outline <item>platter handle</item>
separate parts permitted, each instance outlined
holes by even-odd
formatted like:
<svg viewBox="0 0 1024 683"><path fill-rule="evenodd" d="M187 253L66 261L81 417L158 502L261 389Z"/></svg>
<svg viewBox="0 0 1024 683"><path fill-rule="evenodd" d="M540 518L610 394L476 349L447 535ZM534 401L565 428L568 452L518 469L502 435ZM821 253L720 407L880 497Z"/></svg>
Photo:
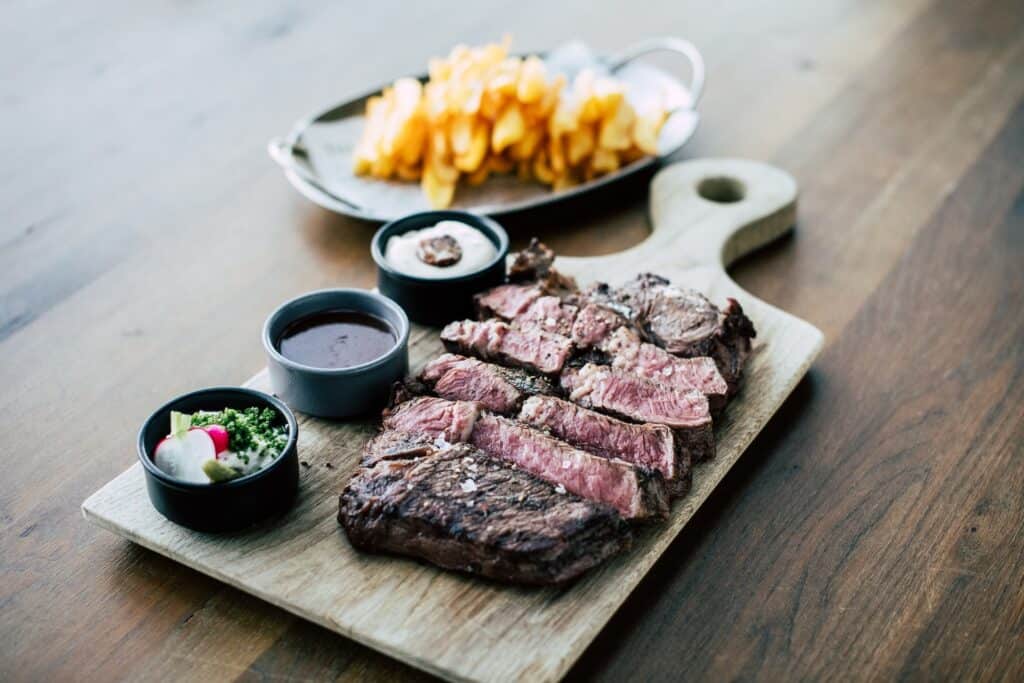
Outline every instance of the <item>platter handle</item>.
<svg viewBox="0 0 1024 683"><path fill-rule="evenodd" d="M701 53L690 41L676 37L656 37L641 41L610 58L608 66L614 72L629 63L647 54L663 51L676 53L686 58L690 64L691 76L689 88L690 98L689 108L694 109L702 94L705 80L705 65Z"/></svg>
<svg viewBox="0 0 1024 683"><path fill-rule="evenodd" d="M294 157L295 145L290 141L280 137L274 137L268 143L267 148L268 154L274 162L278 164L282 169L297 176L320 192L332 199L345 205L355 211L362 212L362 207L330 190L313 174L296 162Z"/></svg>

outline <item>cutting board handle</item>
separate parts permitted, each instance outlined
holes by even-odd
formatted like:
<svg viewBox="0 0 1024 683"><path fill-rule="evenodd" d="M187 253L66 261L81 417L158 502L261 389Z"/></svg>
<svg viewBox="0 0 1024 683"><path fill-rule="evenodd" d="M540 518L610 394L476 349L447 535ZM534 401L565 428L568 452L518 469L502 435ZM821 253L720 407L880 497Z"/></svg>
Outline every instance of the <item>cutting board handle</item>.
<svg viewBox="0 0 1024 683"><path fill-rule="evenodd" d="M652 233L644 242L617 254L599 257L559 259L559 266L586 282L600 280L617 283L638 272L660 273L672 279L675 274L685 273L690 285L709 293L720 293L732 296L743 292L726 274L725 269L739 258L769 243L792 230L796 220L797 184L790 174L768 164L744 159L709 158L680 162L662 169L652 181L650 199Z"/></svg>
<svg viewBox="0 0 1024 683"><path fill-rule="evenodd" d="M653 230L652 238L640 246L645 251L665 248L682 257L689 265L724 269L741 257L773 241L791 230L796 220L797 184L788 173L765 163L742 159L708 158L674 164L658 172L651 185L650 208Z"/></svg>

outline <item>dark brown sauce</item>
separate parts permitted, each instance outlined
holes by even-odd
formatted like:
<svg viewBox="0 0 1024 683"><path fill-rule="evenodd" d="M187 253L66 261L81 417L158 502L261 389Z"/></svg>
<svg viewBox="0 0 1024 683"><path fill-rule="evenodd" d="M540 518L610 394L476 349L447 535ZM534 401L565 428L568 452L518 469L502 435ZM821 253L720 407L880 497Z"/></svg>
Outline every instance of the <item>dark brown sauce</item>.
<svg viewBox="0 0 1024 683"><path fill-rule="evenodd" d="M396 346L397 333L386 321L367 313L348 310L328 310L301 317L288 325L278 339L276 345L282 355L293 362L320 368L344 368L359 365L379 358Z"/></svg>

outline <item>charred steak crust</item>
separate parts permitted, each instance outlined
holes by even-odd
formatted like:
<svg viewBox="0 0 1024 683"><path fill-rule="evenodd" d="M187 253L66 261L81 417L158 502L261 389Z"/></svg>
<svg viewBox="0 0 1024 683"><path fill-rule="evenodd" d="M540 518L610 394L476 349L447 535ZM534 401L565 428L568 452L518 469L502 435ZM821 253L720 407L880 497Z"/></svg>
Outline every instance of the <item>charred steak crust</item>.
<svg viewBox="0 0 1024 683"><path fill-rule="evenodd" d="M546 585L566 583L631 545L631 534L627 524L610 507L555 490L550 485L490 457L465 443L424 456L401 460L383 460L357 471L340 496L338 519L356 548L415 556L442 567L515 583Z"/></svg>

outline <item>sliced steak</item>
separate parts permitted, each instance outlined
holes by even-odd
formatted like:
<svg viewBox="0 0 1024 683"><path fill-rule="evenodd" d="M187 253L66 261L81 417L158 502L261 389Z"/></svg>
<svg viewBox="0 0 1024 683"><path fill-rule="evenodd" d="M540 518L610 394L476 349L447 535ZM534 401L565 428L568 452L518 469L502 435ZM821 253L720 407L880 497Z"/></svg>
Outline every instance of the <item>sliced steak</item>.
<svg viewBox="0 0 1024 683"><path fill-rule="evenodd" d="M523 330L536 329L568 337L572 334L573 324L579 310L575 305L562 303L560 298L553 296L542 296L532 302L526 310L514 318L511 323L513 327Z"/></svg>
<svg viewBox="0 0 1024 683"><path fill-rule="evenodd" d="M700 391L708 400L710 408L713 413L724 407L729 393L729 387L713 359L709 357L683 358L674 355L662 348L643 341L634 330L621 326L598 344L598 348L607 354L612 368L633 373L657 382L667 384L683 391L693 389Z"/></svg>
<svg viewBox="0 0 1024 683"><path fill-rule="evenodd" d="M564 366L572 350L572 343L567 337L535 330L526 331L514 329L506 323L494 319L483 321L457 321L449 324L441 331L441 339L448 350L534 371L543 374L557 374Z"/></svg>
<svg viewBox="0 0 1024 683"><path fill-rule="evenodd" d="M421 396L406 401L384 411L382 423L384 429L424 435L433 438L441 438L450 443L467 441L480 414L481 408L479 403L464 401L451 401L440 398Z"/></svg>
<svg viewBox="0 0 1024 683"><path fill-rule="evenodd" d="M683 495L688 491L691 480L689 454L682 449L677 449L672 430L663 425L628 423L551 396L534 396L525 401L518 417L523 423L549 431L552 435L586 451L609 458L618 458L661 474L673 495Z"/></svg>
<svg viewBox="0 0 1024 683"><path fill-rule="evenodd" d="M673 429L694 462L711 458L715 452L711 415L706 397L697 390L681 391L663 383L658 383L631 373L623 372L603 365L587 364L580 368L570 368L561 374L561 385L569 394L569 398L580 405L630 420L666 425Z"/></svg>
<svg viewBox="0 0 1024 683"><path fill-rule="evenodd" d="M419 378L438 395L447 399L479 402L486 409L503 414L515 414L528 396L539 394L551 394L556 392L556 387L548 378L532 374L517 368L509 368L488 363L456 354L444 354L426 365Z"/></svg>
<svg viewBox="0 0 1024 683"><path fill-rule="evenodd" d="M571 339L579 348L584 349L595 347L619 328L630 325L628 319L620 313L604 305L592 302L585 303L579 311L574 321L570 334Z"/></svg>
<svg viewBox="0 0 1024 683"><path fill-rule="evenodd" d="M568 582L629 546L631 538L629 528L611 507L557 491L549 484L487 456L466 443L434 451L423 457L383 460L357 471L340 496L338 518L352 544L362 550L395 553L420 558L444 568L472 573L507 582L544 585Z"/></svg>
<svg viewBox="0 0 1024 683"><path fill-rule="evenodd" d="M495 287L474 296L474 305L478 318L482 320L493 317L497 317L507 320L512 319L526 311L531 304L543 295L542 287L534 282L524 284L506 284Z"/></svg>
<svg viewBox="0 0 1024 683"><path fill-rule="evenodd" d="M610 505L627 519L664 518L668 512L668 496L664 481L659 475L647 472L622 460L605 458L574 447L553 437L511 419L483 413L477 421L470 438L471 443L491 455L511 463L528 472L585 498Z"/></svg>
<svg viewBox="0 0 1024 683"><path fill-rule="evenodd" d="M698 291L674 287L664 278L651 274L643 274L621 287L611 291L610 298L628 308L630 320L647 340L676 355L687 357L713 357L733 394L738 388L744 363L750 351L751 341L756 335L752 322L744 315L741 306L733 299L729 299L724 310L720 310Z"/></svg>

